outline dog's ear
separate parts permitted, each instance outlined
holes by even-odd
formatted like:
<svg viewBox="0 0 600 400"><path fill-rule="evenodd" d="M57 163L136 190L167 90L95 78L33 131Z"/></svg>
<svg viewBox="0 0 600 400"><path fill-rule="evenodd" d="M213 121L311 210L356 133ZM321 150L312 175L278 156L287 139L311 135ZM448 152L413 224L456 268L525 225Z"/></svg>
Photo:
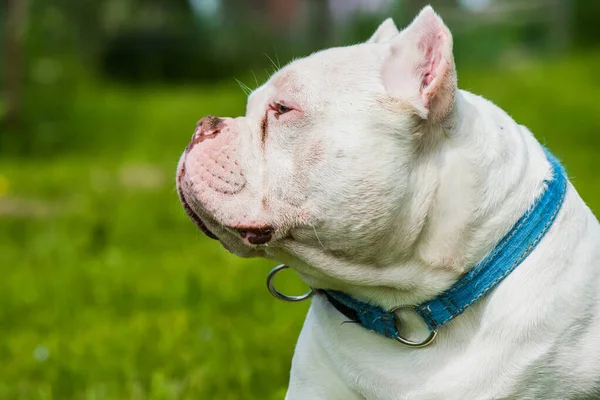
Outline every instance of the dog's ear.
<svg viewBox="0 0 600 400"><path fill-rule="evenodd" d="M454 61L452 51L452 36L449 30L442 20L431 7L427 6L419 14L410 25L390 41L390 51L383 63L382 77L385 88L390 95L410 102L419 116L424 119L438 121L447 115L453 104L456 91L456 77Z"/></svg>
<svg viewBox="0 0 600 400"><path fill-rule="evenodd" d="M382 22L375 32L367 42L368 43L385 43L390 41L394 37L399 34L399 32L392 18L388 18Z"/></svg>

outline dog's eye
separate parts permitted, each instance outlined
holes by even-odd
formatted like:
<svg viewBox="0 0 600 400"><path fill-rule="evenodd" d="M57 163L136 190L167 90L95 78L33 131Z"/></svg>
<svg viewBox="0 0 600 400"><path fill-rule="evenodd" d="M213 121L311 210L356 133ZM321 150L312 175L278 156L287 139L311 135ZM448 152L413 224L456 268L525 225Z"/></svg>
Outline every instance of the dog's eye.
<svg viewBox="0 0 600 400"><path fill-rule="evenodd" d="M275 103L272 108L276 111L276 113L280 115L283 114L284 114L292 110L291 108L286 106L283 104L279 103Z"/></svg>

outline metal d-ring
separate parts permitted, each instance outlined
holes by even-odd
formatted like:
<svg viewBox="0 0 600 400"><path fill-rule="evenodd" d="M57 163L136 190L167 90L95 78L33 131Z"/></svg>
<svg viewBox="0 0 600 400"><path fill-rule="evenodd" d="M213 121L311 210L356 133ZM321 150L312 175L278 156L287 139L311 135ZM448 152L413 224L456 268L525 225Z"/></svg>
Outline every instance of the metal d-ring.
<svg viewBox="0 0 600 400"><path fill-rule="evenodd" d="M397 341L409 347L418 348L426 347L427 346L433 342L437 335L437 331L432 331L429 335L424 341L420 342L415 342L404 338L399 335L395 338Z"/></svg>
<svg viewBox="0 0 600 400"><path fill-rule="evenodd" d="M435 330L430 332L427 338L420 342L411 341L411 340L404 338L398 333L398 336L394 339L406 346L416 348L420 348L425 347L431 344L435 339L437 335L437 330ZM404 307L398 307L389 311L394 314L396 320L396 324L398 324L398 319L396 311Z"/></svg>
<svg viewBox="0 0 600 400"><path fill-rule="evenodd" d="M306 293L302 295L298 296L289 296L284 294L280 292L274 287L273 282L274 277L281 271L290 267L284 264L281 264L272 269L269 273L266 281L269 292L276 298L283 301L290 302L298 302L306 300L313 296L314 292L312 288Z"/></svg>

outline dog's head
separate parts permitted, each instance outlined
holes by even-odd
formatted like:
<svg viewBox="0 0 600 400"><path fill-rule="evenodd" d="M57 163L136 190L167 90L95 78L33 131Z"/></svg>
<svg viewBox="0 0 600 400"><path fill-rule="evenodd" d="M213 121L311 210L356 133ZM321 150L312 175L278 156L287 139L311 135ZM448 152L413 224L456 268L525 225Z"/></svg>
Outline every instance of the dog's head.
<svg viewBox="0 0 600 400"><path fill-rule="evenodd" d="M367 258L381 250L381 246L401 225L406 231L401 239L394 235L397 246L415 240L420 227L414 225L412 208L426 205L414 203L414 192L420 190L414 178L420 154L431 149L438 138L422 134L426 125L429 132L447 120L453 108L456 86L451 34L440 18L427 6L409 27L399 32L391 19L386 20L366 43L345 47L328 49L295 61L280 70L250 95L245 116L234 118L207 116L201 119L178 164L177 185L180 199L188 215L208 235L219 240L229 251L241 256L261 256L277 258L294 252L294 246L310 248L324 256L356 260Z"/></svg>

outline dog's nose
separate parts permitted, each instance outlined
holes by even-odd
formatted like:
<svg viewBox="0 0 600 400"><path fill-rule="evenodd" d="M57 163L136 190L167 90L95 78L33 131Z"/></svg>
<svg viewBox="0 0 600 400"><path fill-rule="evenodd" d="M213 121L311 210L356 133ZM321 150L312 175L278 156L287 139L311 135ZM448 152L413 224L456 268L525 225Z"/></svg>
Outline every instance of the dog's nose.
<svg viewBox="0 0 600 400"><path fill-rule="evenodd" d="M219 133L223 127L224 120L215 116L209 115L199 120L196 126L196 133L206 136L211 135L215 135Z"/></svg>
<svg viewBox="0 0 600 400"><path fill-rule="evenodd" d="M222 119L215 116L210 115L206 116L197 122L195 130L191 140L186 149L186 152L189 152L196 144L200 143L204 140L209 138L213 138L217 136L225 126L225 121Z"/></svg>

